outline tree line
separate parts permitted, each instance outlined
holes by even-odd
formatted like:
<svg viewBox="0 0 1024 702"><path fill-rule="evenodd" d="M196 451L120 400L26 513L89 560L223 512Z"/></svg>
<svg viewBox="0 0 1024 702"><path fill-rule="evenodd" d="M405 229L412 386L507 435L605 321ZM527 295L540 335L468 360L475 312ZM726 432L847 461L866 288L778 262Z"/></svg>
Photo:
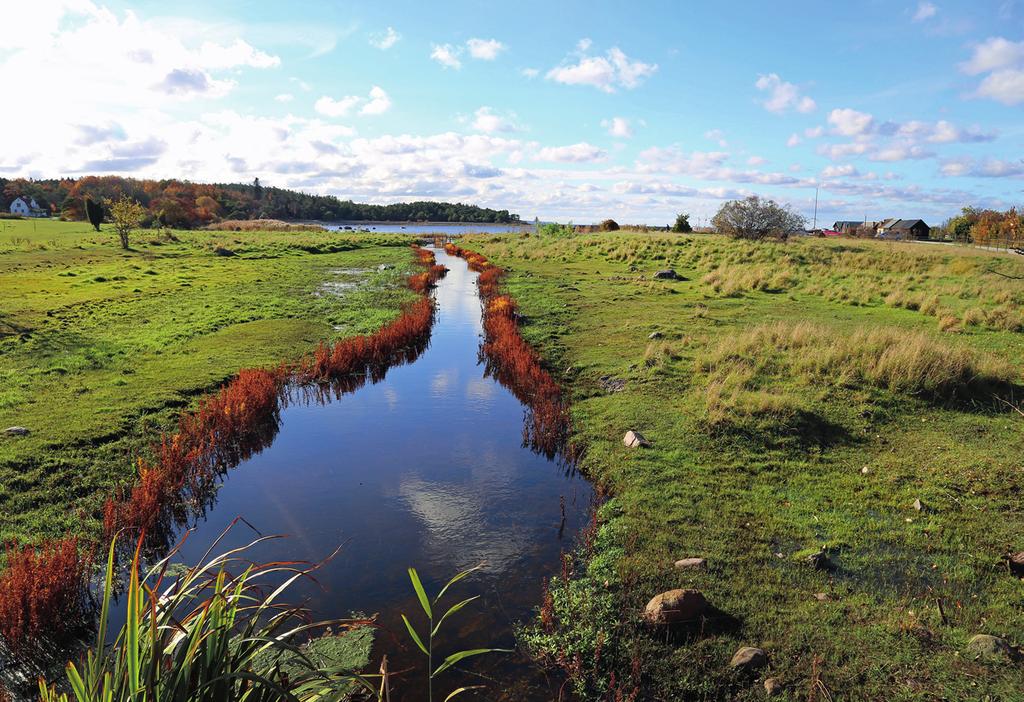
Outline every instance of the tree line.
<svg viewBox="0 0 1024 702"><path fill-rule="evenodd" d="M252 184L203 184L173 179L161 180L146 180L113 176L87 176L78 178L36 180L0 178L0 206L6 212L15 198L23 195L33 197L42 208L66 220L77 221L86 220L85 198L98 202L115 202L126 196L138 202L146 211L142 226L159 225L176 228L196 228L224 220L270 219L336 221L417 221L491 223L517 223L520 217L506 210L496 210L467 204L425 201L382 205L359 203L329 195L317 195L262 185L257 177Z"/></svg>
<svg viewBox="0 0 1024 702"><path fill-rule="evenodd" d="M964 207L959 215L952 217L943 224L946 236L955 241L985 245L1024 247L1024 215L1013 208L1003 211L970 207Z"/></svg>

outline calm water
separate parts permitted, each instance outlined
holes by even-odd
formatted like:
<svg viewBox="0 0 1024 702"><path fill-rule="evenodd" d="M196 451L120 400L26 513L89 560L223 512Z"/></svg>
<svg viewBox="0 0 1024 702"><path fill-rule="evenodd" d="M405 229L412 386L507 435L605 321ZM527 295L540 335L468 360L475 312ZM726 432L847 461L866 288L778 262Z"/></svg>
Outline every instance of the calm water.
<svg viewBox="0 0 1024 702"><path fill-rule="evenodd" d="M539 603L543 579L559 571L559 553L573 549L575 536L589 515L592 493L589 483L522 446L523 406L502 386L485 376L477 355L481 336L481 311L473 274L462 260L437 251L438 261L451 270L436 290L438 313L428 350L412 364L391 369L384 380L325 404L295 402L282 411L280 430L270 447L230 471L212 509L197 525L182 551L185 562L195 562L235 517L241 515L263 534L290 534L290 538L261 547L258 558L319 560L343 543L345 548L317 576L325 590L303 590L318 618L344 617L353 612L378 613L385 630L378 636L373 665L387 652L392 670L422 664L403 629L398 613L418 613L405 569L415 566L432 592L458 571L485 561L486 570L456 589L459 598L482 595L475 609L461 612L458 647L513 646L512 623L528 618ZM481 657L470 667L487 675L489 680L450 676L442 682L443 698L456 682L488 683L477 699L553 699L549 681L516 655ZM418 668L396 684L403 700L419 698L420 674ZM241 525L229 537L230 546L247 542L255 535ZM561 503L564 499L566 522L562 529Z"/></svg>
<svg viewBox="0 0 1024 702"><path fill-rule="evenodd" d="M379 223L357 222L319 222L326 228L330 230L341 230L347 228L355 230L366 230L387 233L400 233L438 235L458 235L472 233L487 233L491 234L528 232L532 232L534 228L533 223L511 224L462 224L440 223Z"/></svg>

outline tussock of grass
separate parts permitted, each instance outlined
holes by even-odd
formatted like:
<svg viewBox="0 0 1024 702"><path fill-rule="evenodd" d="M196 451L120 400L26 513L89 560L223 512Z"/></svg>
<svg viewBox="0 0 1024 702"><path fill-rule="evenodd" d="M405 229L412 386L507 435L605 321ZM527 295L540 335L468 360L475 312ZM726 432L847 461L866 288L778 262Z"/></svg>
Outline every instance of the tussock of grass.
<svg viewBox="0 0 1024 702"><path fill-rule="evenodd" d="M717 379L744 376L739 385L745 388L767 372L778 374L784 372L790 377L811 382L817 379L826 379L843 386L868 385L917 396L942 403L952 403L973 400L986 401L1006 391L1017 378L1017 371L1007 362L992 356L947 343L921 332L910 332L894 328L858 329L847 335L840 335L816 324L779 322L760 326L722 340L699 361L701 369Z"/></svg>

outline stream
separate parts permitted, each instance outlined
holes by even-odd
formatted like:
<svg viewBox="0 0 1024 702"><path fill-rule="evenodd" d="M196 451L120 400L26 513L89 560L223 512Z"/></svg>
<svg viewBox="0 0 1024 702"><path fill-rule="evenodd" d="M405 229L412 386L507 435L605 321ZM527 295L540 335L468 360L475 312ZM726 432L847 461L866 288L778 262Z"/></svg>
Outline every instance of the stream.
<svg viewBox="0 0 1024 702"><path fill-rule="evenodd" d="M391 368L384 378L324 403L293 398L281 411L279 429L269 446L231 469L206 513L196 522L178 557L193 564L238 515L262 534L286 534L289 538L262 543L253 556L260 560L321 560L343 544L341 551L315 575L321 587L303 586L290 595L306 597L316 619L378 613L379 630L371 661L372 673L386 652L397 700L426 699L424 657L412 644L399 616L405 612L415 623L424 620L409 581L407 567L416 566L428 592L435 594L454 573L484 562L483 570L456 585L448 604L476 594L481 598L444 624L449 636L440 638L440 653L479 647L515 648L514 623L530 619L542 600L544 580L560 571L560 553L571 551L591 512L593 494L590 484L572 470L523 446L524 406L504 387L485 373L479 354L483 322L475 278L463 260L435 250L438 262L450 270L434 291L437 313L428 349L412 363ZM467 660L469 673L456 671L438 677L438 700L460 684L484 684L486 689L458 699L555 699L562 680L548 678L519 653L486 655ZM249 543L257 534L240 523L229 532L220 550Z"/></svg>

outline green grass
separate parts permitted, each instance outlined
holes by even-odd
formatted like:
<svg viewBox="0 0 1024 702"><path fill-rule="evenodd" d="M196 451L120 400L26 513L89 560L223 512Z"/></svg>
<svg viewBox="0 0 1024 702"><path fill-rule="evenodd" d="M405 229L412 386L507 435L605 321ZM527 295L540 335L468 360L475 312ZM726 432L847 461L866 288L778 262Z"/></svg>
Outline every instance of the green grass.
<svg viewBox="0 0 1024 702"><path fill-rule="evenodd" d="M761 685L737 679L727 664L740 645L762 646L787 689L784 699L851 700L1018 699L1024 680L1020 664L974 661L962 651L971 634L992 633L1024 645L1024 585L1010 575L1001 557L1024 548L1024 510L1021 506L1024 419L992 398L993 393L1021 395L1024 336L1018 328L1024 287L991 271L1024 276L1024 261L986 253L911 244L816 240L751 244L708 235L642 235L618 233L559 237L467 237L463 244L511 271L505 285L525 314L522 332L572 388L575 430L587 447L582 469L610 492L593 546L584 553L576 580L552 584L548 628L538 621L523 636L539 656L565 661L579 672L579 688L594 699L609 688L612 674L625 697L639 683L642 699L762 699ZM639 625L639 614L650 596L675 587L698 587L726 616L697 631L651 632ZM824 547L837 568L831 573L813 570L805 557ZM654 443L650 449L628 449L621 444L626 429L637 429ZM706 570L676 571L672 563L689 555L706 557ZM650 274L670 265L687 279L677 282L653 281ZM607 394L599 379L608 375L627 381L622 392ZM938 301L909 307L886 299L894 294ZM957 316L957 324L939 324L942 316ZM972 308L976 324L961 321Z"/></svg>
<svg viewBox="0 0 1024 702"><path fill-rule="evenodd" d="M0 221L0 429L16 424L32 431L27 437L0 436L0 540L30 541L66 533L94 534L99 527L97 511L112 487L133 478L132 458L199 396L245 367L275 364L307 353L319 340L373 331L395 315L401 304L413 297L401 282L412 264L405 236L333 233L140 231L133 236L131 251L120 250L113 231L95 232L87 224L50 221ZM236 256L215 256L217 246L232 250ZM394 266L383 272L376 270L382 262Z"/></svg>

